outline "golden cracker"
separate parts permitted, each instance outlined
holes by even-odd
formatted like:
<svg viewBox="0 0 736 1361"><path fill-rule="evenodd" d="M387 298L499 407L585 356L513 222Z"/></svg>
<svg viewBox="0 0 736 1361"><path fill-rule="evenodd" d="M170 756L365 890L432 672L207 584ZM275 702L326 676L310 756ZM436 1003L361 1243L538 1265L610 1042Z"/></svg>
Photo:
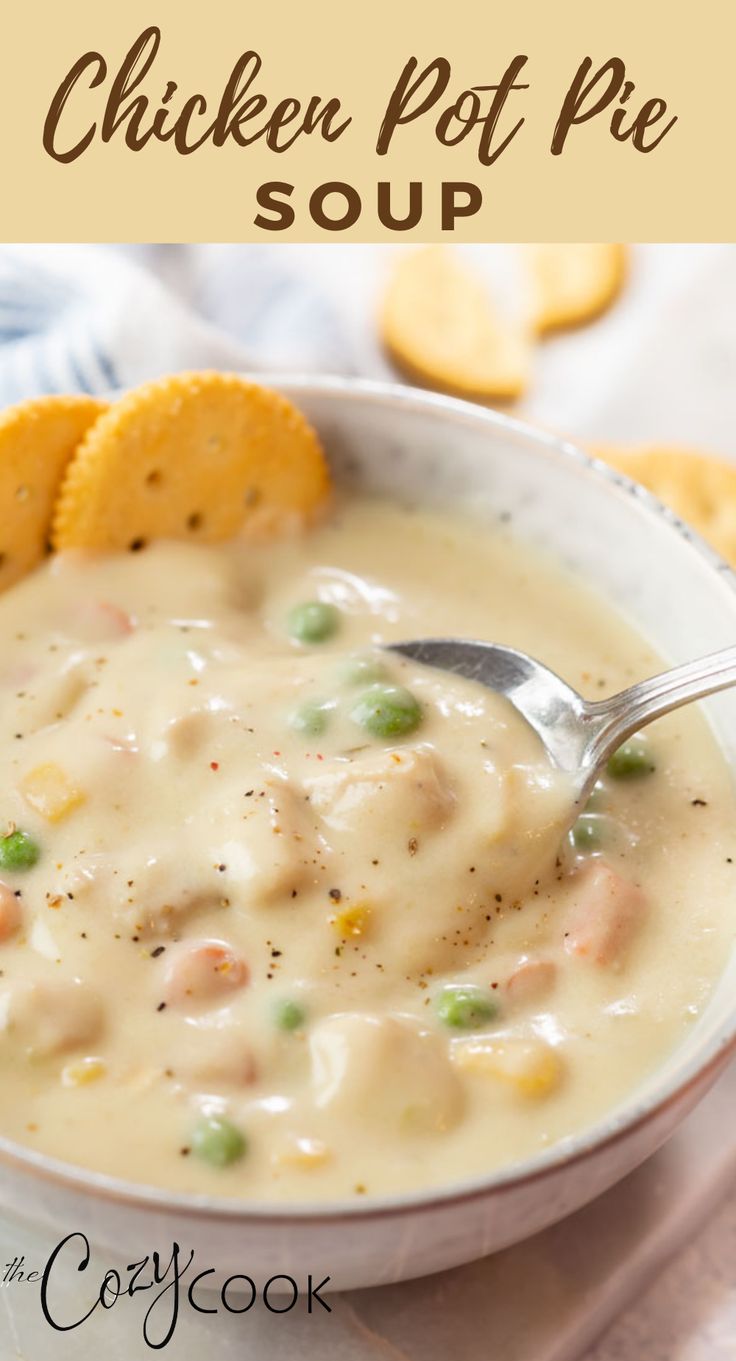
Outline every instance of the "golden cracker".
<svg viewBox="0 0 736 1361"><path fill-rule="evenodd" d="M106 409L106 403L85 395L71 396L48 396L29 400L0 412L0 590L5 589L34 568L46 553L50 534L53 508L64 471L84 434Z"/></svg>
<svg viewBox="0 0 736 1361"><path fill-rule="evenodd" d="M553 330L580 325L596 318L610 306L622 288L627 272L627 250L622 243L538 243L523 248L531 277L532 324L539 335Z"/></svg>
<svg viewBox="0 0 736 1361"><path fill-rule="evenodd" d="M242 531L273 532L293 521L307 521L326 503L330 488L329 472L319 441L303 415L284 397L233 374L202 372L179 374L143 385L118 400L91 430L67 470L55 512L52 534L54 548L86 547L105 550L135 549L154 539L171 538L216 543Z"/></svg>
<svg viewBox="0 0 736 1361"><path fill-rule="evenodd" d="M648 445L627 447L604 445L590 449L594 455L644 486L694 529L732 565L736 568L736 466L723 459L690 449Z"/></svg>
<svg viewBox="0 0 736 1361"><path fill-rule="evenodd" d="M383 343L397 367L414 382L459 396L481 400L509 400L519 397L528 385L531 363L531 348L524 332L504 323L495 315L492 300L483 280L456 253L446 246L428 246L401 254L385 294L380 320Z"/></svg>

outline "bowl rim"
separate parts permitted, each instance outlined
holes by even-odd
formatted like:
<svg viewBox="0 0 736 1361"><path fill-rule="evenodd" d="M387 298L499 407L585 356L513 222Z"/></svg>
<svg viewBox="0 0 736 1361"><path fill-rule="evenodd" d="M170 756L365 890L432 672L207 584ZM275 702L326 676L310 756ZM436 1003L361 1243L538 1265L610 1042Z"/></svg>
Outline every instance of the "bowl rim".
<svg viewBox="0 0 736 1361"><path fill-rule="evenodd" d="M249 1201L243 1198L176 1191L99 1172L38 1152L0 1134L0 1164L73 1192L131 1208L246 1225L267 1222L284 1225L334 1224L429 1212L511 1192L585 1161L614 1145L685 1098L692 1089L714 1080L729 1055L736 1052L736 1004L714 1034L665 1080L653 1078L647 1096L625 1098L590 1125L555 1142L547 1149L484 1174L405 1192L367 1198L358 1202L346 1199L322 1201ZM501 411L458 398L389 381L325 374L247 371L240 376L281 391L298 403L299 395L322 395L350 402L437 413L458 423L508 432L567 464L571 462L635 501L648 514L663 522L695 552L736 597L736 573L702 537L642 486L585 451L574 442Z"/></svg>

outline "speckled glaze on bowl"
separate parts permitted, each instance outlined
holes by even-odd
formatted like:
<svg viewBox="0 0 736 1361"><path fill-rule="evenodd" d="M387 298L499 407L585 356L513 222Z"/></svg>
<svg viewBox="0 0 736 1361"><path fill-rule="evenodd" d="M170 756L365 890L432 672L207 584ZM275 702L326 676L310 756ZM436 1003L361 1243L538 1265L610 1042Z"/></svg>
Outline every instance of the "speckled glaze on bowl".
<svg viewBox="0 0 736 1361"><path fill-rule="evenodd" d="M245 1271L262 1283L283 1272L304 1284L308 1272L338 1289L392 1282L461 1264L532 1234L580 1207L646 1159L665 1139L711 1085L736 1045L736 950L706 1010L678 1050L605 1119L536 1156L480 1178L402 1196L337 1203L276 1206L184 1195L126 1183L61 1164L0 1138L0 1202L7 1212L37 1223L59 1238L80 1229L104 1257L132 1262L156 1248L169 1259L172 1241L195 1251L199 1268L216 1268L212 1282ZM541 546L588 580L630 618L659 652L675 663L733 643L736 632L736 593L733 573L668 511L642 490L573 447L498 414L465 403L396 386L348 380L272 376L260 379L282 390L303 409L322 435L338 484L426 503L466 505L491 524L510 521L521 539ZM730 692L708 703L710 715L728 759L736 764L736 693Z"/></svg>

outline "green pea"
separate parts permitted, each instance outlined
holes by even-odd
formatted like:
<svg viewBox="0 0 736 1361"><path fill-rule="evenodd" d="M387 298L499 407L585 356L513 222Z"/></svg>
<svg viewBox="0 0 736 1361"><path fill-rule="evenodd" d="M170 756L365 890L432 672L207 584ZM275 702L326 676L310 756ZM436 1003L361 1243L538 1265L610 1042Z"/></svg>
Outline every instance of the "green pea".
<svg viewBox="0 0 736 1361"><path fill-rule="evenodd" d="M601 849L606 839L605 834L606 820L598 814L592 813L584 813L577 820L573 826L571 833L571 839L576 850L583 852L593 852Z"/></svg>
<svg viewBox="0 0 736 1361"><path fill-rule="evenodd" d="M24 831L17 830L4 837L0 838L0 869L13 871L31 869L37 862L41 853L39 845Z"/></svg>
<svg viewBox="0 0 736 1361"><path fill-rule="evenodd" d="M479 987L471 985L449 985L442 990L436 1001L437 1014L444 1024L455 1029L478 1029L498 1017L498 1004Z"/></svg>
<svg viewBox="0 0 736 1361"><path fill-rule="evenodd" d="M334 707L330 702L314 700L306 702L290 715L289 724L293 730L306 736L321 736L326 730L329 720L330 710Z"/></svg>
<svg viewBox="0 0 736 1361"><path fill-rule="evenodd" d="M320 601L311 601L295 605L289 613L287 622L288 632L293 639L303 643L321 643L334 635L338 628L340 620L340 613L334 605Z"/></svg>
<svg viewBox="0 0 736 1361"><path fill-rule="evenodd" d="M201 1117L194 1129L191 1138L192 1152L200 1159L220 1169L226 1167L242 1158L247 1150L247 1142L242 1132L227 1118L218 1116Z"/></svg>
<svg viewBox="0 0 736 1361"><path fill-rule="evenodd" d="M287 1031L295 1031L304 1025L306 1018L306 1012L300 1004L292 999L280 999L274 1007L274 1020L277 1028Z"/></svg>
<svg viewBox="0 0 736 1361"><path fill-rule="evenodd" d="M339 670L339 678L342 684L349 686L363 685L367 686L387 679L388 673L386 666L380 658L369 654L350 657L345 660Z"/></svg>
<svg viewBox="0 0 736 1361"><path fill-rule="evenodd" d="M654 772L656 768L644 739L637 737L633 737L616 750L609 759L607 765L607 771L610 776L617 779L636 779Z"/></svg>
<svg viewBox="0 0 736 1361"><path fill-rule="evenodd" d="M351 719L377 738L387 738L406 735L415 730L422 719L422 710L419 702L410 691L400 686L375 684L362 693L351 711Z"/></svg>

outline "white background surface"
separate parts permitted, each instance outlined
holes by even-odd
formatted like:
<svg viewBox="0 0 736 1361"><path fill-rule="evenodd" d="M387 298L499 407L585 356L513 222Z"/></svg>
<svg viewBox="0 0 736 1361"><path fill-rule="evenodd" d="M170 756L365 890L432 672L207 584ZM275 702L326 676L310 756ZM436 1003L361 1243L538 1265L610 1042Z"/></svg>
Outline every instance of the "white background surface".
<svg viewBox="0 0 736 1361"><path fill-rule="evenodd" d="M336 1298L333 1315L276 1317L254 1311L240 1319L220 1316L211 1321L184 1313L176 1340L162 1354L175 1360L284 1361L298 1356L304 1361L462 1361L566 1361L583 1354L588 1361L730 1361L736 1357L736 1128L736 1072L732 1070L663 1153L600 1201L538 1239L478 1264L427 1281ZM591 328L546 342L539 353L533 392L515 411L569 434L594 440L651 440L691 444L736 458L736 247L643 246L635 250L630 284L618 306ZM387 268L389 251L359 246L310 247L279 246L278 266L317 288L334 312L341 336L341 367L378 376L390 373L378 349L373 321L377 291ZM0 1361L98 1361L135 1361L154 1354L141 1342L141 1301L124 1302L73 1334L52 1334L41 1318L35 1286L0 1287ZM146 248L134 252L188 303L228 326L214 292L216 279L231 274L230 308L257 263L251 248L205 247L186 254L178 248ZM0 1256L3 1262L22 1250L34 1266L43 1261L45 1245L30 1232L0 1223ZM501 250L471 248L491 276L503 265ZM267 366L275 357L263 343L254 357ZM686 1247L663 1269L667 1257Z"/></svg>

